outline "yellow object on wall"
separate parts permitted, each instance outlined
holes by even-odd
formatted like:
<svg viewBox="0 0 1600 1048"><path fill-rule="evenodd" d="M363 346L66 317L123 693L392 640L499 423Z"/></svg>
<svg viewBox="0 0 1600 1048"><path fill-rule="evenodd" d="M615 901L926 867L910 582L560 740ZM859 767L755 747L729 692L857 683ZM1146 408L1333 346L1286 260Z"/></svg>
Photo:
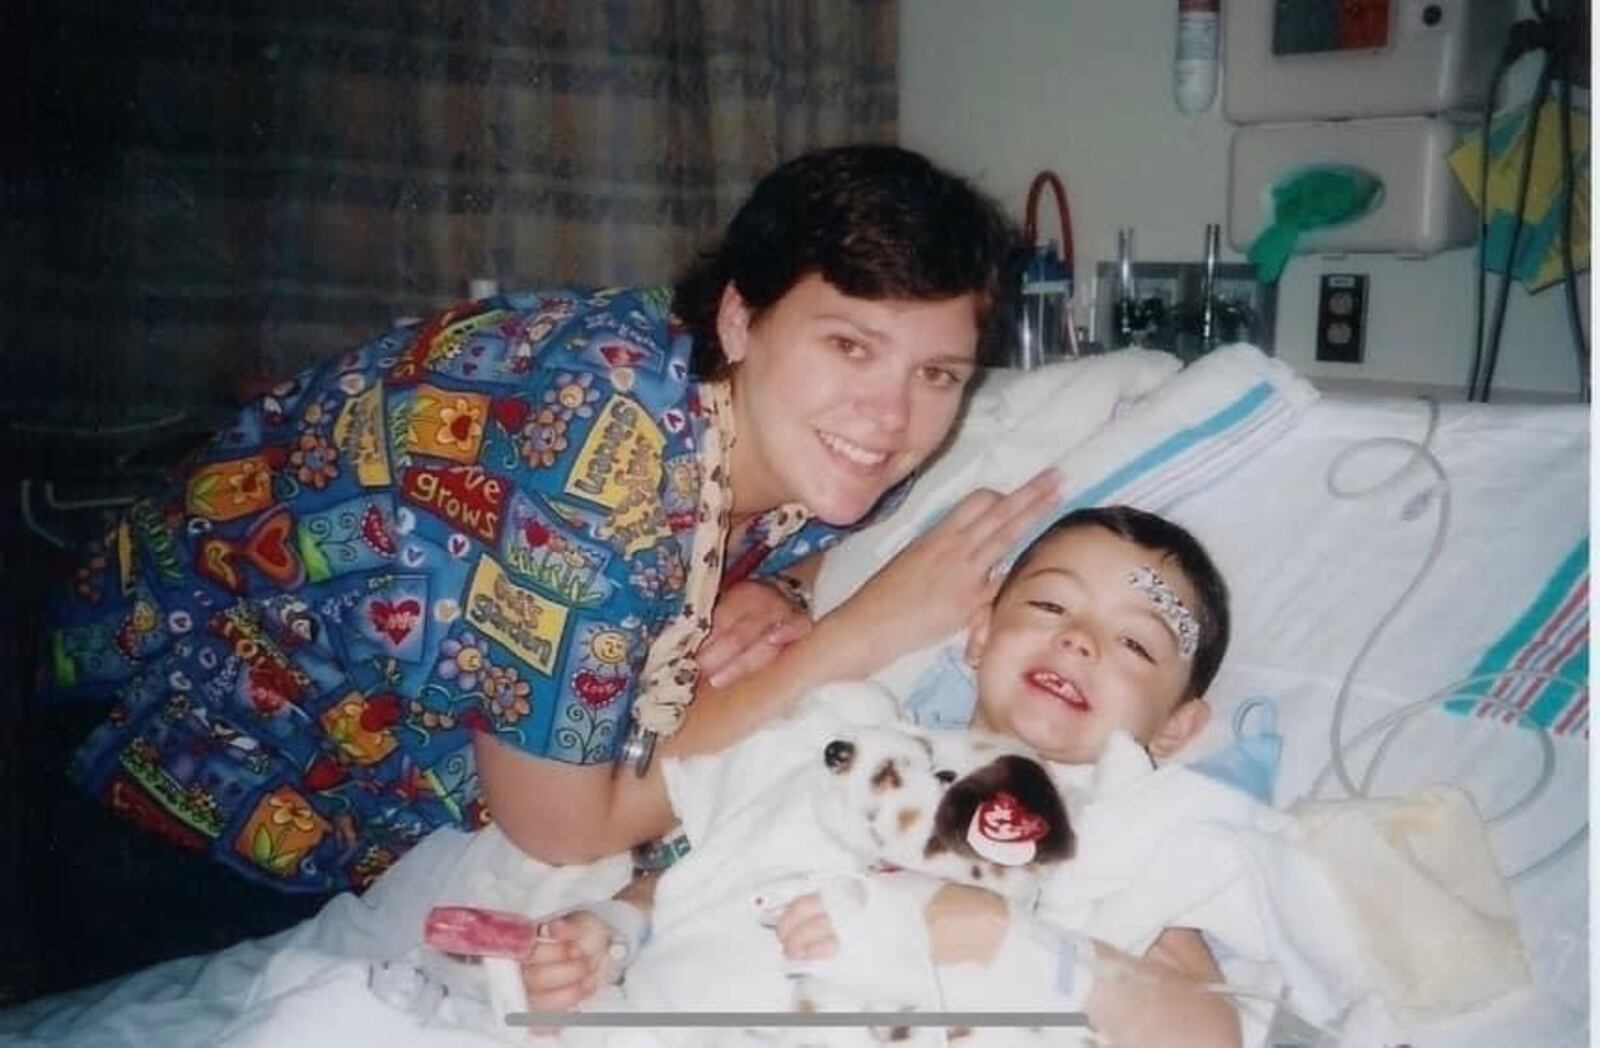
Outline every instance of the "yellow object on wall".
<svg viewBox="0 0 1600 1048"><path fill-rule="evenodd" d="M1516 256L1509 264L1507 257L1515 222L1517 195L1529 125L1527 107L1497 117L1490 126L1487 209L1479 198L1483 149L1483 132L1474 132L1449 157L1450 166L1474 203L1488 219L1484 256L1489 269L1515 276L1533 293L1560 281L1564 274L1561 242L1566 191L1562 166L1561 113L1559 104L1549 100L1540 111ZM1590 197L1589 176L1590 128L1588 113L1576 110L1571 113L1571 147L1577 192L1573 199L1572 254L1575 271L1588 268L1590 235Z"/></svg>

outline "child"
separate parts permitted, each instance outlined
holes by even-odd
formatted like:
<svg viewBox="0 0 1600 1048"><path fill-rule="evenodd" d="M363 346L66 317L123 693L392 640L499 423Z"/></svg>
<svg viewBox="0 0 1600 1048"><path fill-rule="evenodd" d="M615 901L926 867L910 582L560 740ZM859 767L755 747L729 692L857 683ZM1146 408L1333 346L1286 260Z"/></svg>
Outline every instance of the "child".
<svg viewBox="0 0 1600 1048"><path fill-rule="evenodd" d="M1199 543L1180 527L1154 515L1122 506L1078 510L1060 519L1021 554L991 604L978 612L969 632L965 657L977 671L977 704L971 726L1018 740L1051 760L1085 764L1095 761L1113 730L1125 731L1157 758L1168 759L1203 729L1210 715L1203 697L1221 662L1229 632L1226 587ZM1152 985L1099 977L1083 1005L1096 1029L1119 1043L1233 1044L1239 1041L1238 1021L1227 1001L1195 991L1190 984L1220 982L1220 973L1198 932L1168 928L1145 955L1167 991L1153 1008ZM524 969L532 1006L550 1010L572 1007L592 993L603 973L613 930L595 913L582 910L550 923L549 931L558 941L540 946ZM939 890L925 909L933 958L941 965L969 962L985 965L1019 938L1026 916L1014 920L1003 899L980 890L951 884ZM819 896L807 895L791 904L776 926L786 956L799 961L826 959L839 945ZM1116 952L1096 946L1101 961Z"/></svg>
<svg viewBox="0 0 1600 1048"><path fill-rule="evenodd" d="M1112 730L1122 728L1159 760L1170 758L1206 726L1210 710L1203 697L1216 674L1229 639L1227 589L1207 553L1186 530L1160 517L1125 506L1080 509L1061 518L1028 547L1008 574L993 604L978 611L969 633L965 658L977 670L977 706L971 726L1017 739L1051 760L1075 764L1095 762Z"/></svg>

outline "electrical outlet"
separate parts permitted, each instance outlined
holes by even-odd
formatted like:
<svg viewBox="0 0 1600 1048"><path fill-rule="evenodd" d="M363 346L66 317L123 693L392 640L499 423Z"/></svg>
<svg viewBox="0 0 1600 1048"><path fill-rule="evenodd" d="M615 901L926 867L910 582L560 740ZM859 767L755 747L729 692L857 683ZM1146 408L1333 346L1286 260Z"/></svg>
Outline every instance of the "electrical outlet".
<svg viewBox="0 0 1600 1048"><path fill-rule="evenodd" d="M1319 292L1315 358L1319 361L1360 364L1364 357L1367 276L1363 274L1325 274L1321 276Z"/></svg>

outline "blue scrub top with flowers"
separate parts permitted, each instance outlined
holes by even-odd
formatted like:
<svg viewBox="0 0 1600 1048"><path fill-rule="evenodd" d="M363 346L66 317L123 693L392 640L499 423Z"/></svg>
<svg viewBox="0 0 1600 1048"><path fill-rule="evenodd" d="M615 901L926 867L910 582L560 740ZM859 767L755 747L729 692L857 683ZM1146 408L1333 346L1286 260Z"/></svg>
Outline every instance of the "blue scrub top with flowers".
<svg viewBox="0 0 1600 1048"><path fill-rule="evenodd" d="M171 840L281 889L320 891L361 888L435 826L481 826L487 819L474 768L470 733L486 731L530 754L580 764L610 761L621 743L650 641L681 608L701 484L695 447L707 436L688 366L691 339L671 318L665 289L527 292L461 305L424 324L397 329L299 376L249 407L185 468L177 488L137 502L91 550L53 610L49 641L54 694L113 699L109 715L74 755L74 776L113 809ZM814 522L771 549L758 519L726 558L730 571L771 573L838 540L841 531Z"/></svg>

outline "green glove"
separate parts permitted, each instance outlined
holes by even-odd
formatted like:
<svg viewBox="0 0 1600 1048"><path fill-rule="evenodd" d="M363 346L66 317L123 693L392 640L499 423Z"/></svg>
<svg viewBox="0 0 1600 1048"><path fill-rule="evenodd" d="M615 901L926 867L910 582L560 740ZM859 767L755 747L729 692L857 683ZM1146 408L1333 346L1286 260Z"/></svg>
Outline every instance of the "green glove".
<svg viewBox="0 0 1600 1048"><path fill-rule="evenodd" d="M1272 190L1274 222L1263 231L1251 246L1247 257L1256 267L1259 281L1272 284L1278 279L1300 235L1305 232L1354 221L1373 210L1381 202L1383 186L1380 180L1368 172L1348 166L1326 165L1301 170L1280 181Z"/></svg>

